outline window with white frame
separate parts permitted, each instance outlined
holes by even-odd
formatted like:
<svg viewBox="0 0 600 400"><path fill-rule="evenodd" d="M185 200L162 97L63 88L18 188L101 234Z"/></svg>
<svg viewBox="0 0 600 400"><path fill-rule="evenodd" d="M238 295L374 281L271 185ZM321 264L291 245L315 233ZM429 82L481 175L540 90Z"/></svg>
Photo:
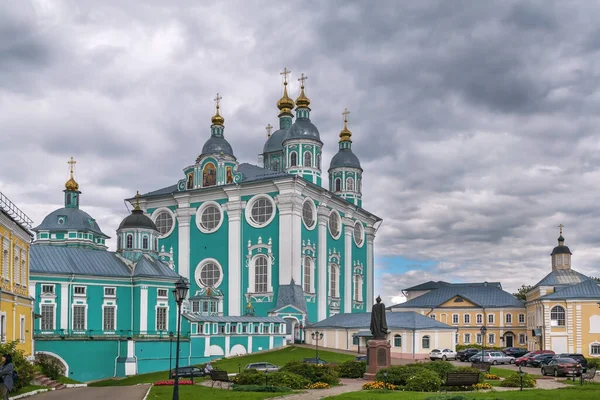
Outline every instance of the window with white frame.
<svg viewBox="0 0 600 400"><path fill-rule="evenodd" d="M103 330L106 331L114 331L116 330L115 321L115 307L113 306L104 306L103 311Z"/></svg>
<svg viewBox="0 0 600 400"><path fill-rule="evenodd" d="M21 284L24 286L28 285L27 284L27 267L25 258L22 255L21 268Z"/></svg>
<svg viewBox="0 0 600 400"><path fill-rule="evenodd" d="M341 230L340 227L340 216L337 211L334 210L330 213L328 227L329 227L329 231L332 237L335 239L339 238Z"/></svg>
<svg viewBox="0 0 600 400"><path fill-rule="evenodd" d="M73 318L72 316L73 322L72 321L73 326L73 330L85 330L86 328L86 306L80 305L74 305L73 308Z"/></svg>
<svg viewBox="0 0 600 400"><path fill-rule="evenodd" d="M330 264L330 297L338 297L339 271L339 266L335 264Z"/></svg>
<svg viewBox="0 0 600 400"><path fill-rule="evenodd" d="M268 261L266 256L259 256L255 258L254 268L255 270L255 293L264 293L268 291Z"/></svg>
<svg viewBox="0 0 600 400"><path fill-rule="evenodd" d="M483 315L481 314L477 314L476 317L476 324L481 325L483 322Z"/></svg>
<svg viewBox="0 0 600 400"><path fill-rule="evenodd" d="M149 238L146 236L145 235L142 239L142 249L146 249L145 250L149 248Z"/></svg>
<svg viewBox="0 0 600 400"><path fill-rule="evenodd" d="M494 314L488 314L488 323L490 324L494 324Z"/></svg>
<svg viewBox="0 0 600 400"><path fill-rule="evenodd" d="M305 257L304 260L304 290L307 294L312 292L311 282L312 274L312 262L310 258L311 257Z"/></svg>
<svg viewBox="0 0 600 400"><path fill-rule="evenodd" d="M478 333L477 335L476 333L476 342L477 344L481 344L482 342L482 334Z"/></svg>
<svg viewBox="0 0 600 400"><path fill-rule="evenodd" d="M310 152L308 151L307 150L304 154L304 166L307 167L312 167L312 157Z"/></svg>
<svg viewBox="0 0 600 400"><path fill-rule="evenodd" d="M167 329L167 307L157 307L156 310L156 330L159 331L166 331Z"/></svg>
<svg viewBox="0 0 600 400"><path fill-rule="evenodd" d="M157 297L160 298L168 298L168 289L164 288L158 288L157 291Z"/></svg>
<svg viewBox="0 0 600 400"><path fill-rule="evenodd" d="M356 246L360 247L363 245L364 239L364 229L362 224L360 221L356 221L356 222L354 226L354 239Z"/></svg>
<svg viewBox="0 0 600 400"><path fill-rule="evenodd" d="M340 178L336 178L335 181L335 191L337 192L341 191L341 180Z"/></svg>
<svg viewBox="0 0 600 400"><path fill-rule="evenodd" d="M524 345L522 344L526 344L526 335L524 334L519 334L519 344Z"/></svg>
<svg viewBox="0 0 600 400"><path fill-rule="evenodd" d="M290 166L293 167L297 165L297 153L295 152L291 152L290 155Z"/></svg>
<svg viewBox="0 0 600 400"><path fill-rule="evenodd" d="M434 320L436 319L436 315L434 314L430 314L430 318Z"/></svg>
<svg viewBox="0 0 600 400"><path fill-rule="evenodd" d="M401 335L397 334L394 337L394 347L401 347L402 345L402 339Z"/></svg>
<svg viewBox="0 0 600 400"><path fill-rule="evenodd" d="M22 316L20 318L20 342L23 343L25 342L25 318L26 317Z"/></svg>
<svg viewBox="0 0 600 400"><path fill-rule="evenodd" d="M460 337L459 333L455 333L455 343L458 344L460 339Z"/></svg>
<svg viewBox="0 0 600 400"><path fill-rule="evenodd" d="M470 314L464 314L463 318L464 322L464 324L470 324Z"/></svg>
<svg viewBox="0 0 600 400"><path fill-rule="evenodd" d="M362 300L362 276L358 274L357 274L355 275L354 276L354 301L359 302L363 301Z"/></svg>
<svg viewBox="0 0 600 400"><path fill-rule="evenodd" d="M599 356L600 354L600 343L595 342L590 344L590 355L595 356Z"/></svg>
<svg viewBox="0 0 600 400"><path fill-rule="evenodd" d="M224 324L219 324L218 327L218 333L220 334L224 334L226 333L226 329L224 328L226 328Z"/></svg>
<svg viewBox="0 0 600 400"><path fill-rule="evenodd" d="M312 200L307 198L303 204L302 215L303 222L306 228L310 229L314 228L316 220L315 217L316 211L315 206Z"/></svg>
<svg viewBox="0 0 600 400"><path fill-rule="evenodd" d="M52 294L56 293L54 291L55 286L53 285L42 285L42 294Z"/></svg>
<svg viewBox="0 0 600 400"><path fill-rule="evenodd" d="M204 288L215 288L219 286L223 279L223 275L221 267L216 260L212 259L206 259L201 261L195 271L195 277L198 285Z"/></svg>
<svg viewBox="0 0 600 400"><path fill-rule="evenodd" d="M565 309L561 306L557 305L552 308L550 312L551 326L565 326Z"/></svg>
<svg viewBox="0 0 600 400"><path fill-rule="evenodd" d="M74 295L83 296L87 295L86 294L86 287L84 286L74 286Z"/></svg>
<svg viewBox="0 0 600 400"><path fill-rule="evenodd" d="M9 260L9 252L6 248L3 252L2 263L2 275L5 279L9 279L9 266L8 268ZM4 243L4 247L8 247L8 243L5 239Z"/></svg>
<svg viewBox="0 0 600 400"><path fill-rule="evenodd" d="M505 323L508 324L512 324L512 314L506 314L505 317Z"/></svg>
<svg viewBox="0 0 600 400"><path fill-rule="evenodd" d="M231 324L230 327L230 333L232 334L236 334L237 332L237 324Z"/></svg>
<svg viewBox="0 0 600 400"><path fill-rule="evenodd" d="M488 344L493 345L491 344L495 344L495 334L488 334Z"/></svg>
<svg viewBox="0 0 600 400"><path fill-rule="evenodd" d="M171 211L165 208L157 212L154 218L154 221L161 236L162 237L168 236L173 231L174 227L174 219L173 215Z"/></svg>
<svg viewBox="0 0 600 400"><path fill-rule="evenodd" d="M423 336L422 341L422 348L425 349L429 349L430 347L430 336L426 335L427 336Z"/></svg>
<svg viewBox="0 0 600 400"><path fill-rule="evenodd" d="M464 343L466 344L470 344L471 342L471 334L467 333L465 333L464 336Z"/></svg>
<svg viewBox="0 0 600 400"><path fill-rule="evenodd" d="M349 191L354 191L354 179L352 177L348 177L346 180L346 190Z"/></svg>
<svg viewBox="0 0 600 400"><path fill-rule="evenodd" d="M273 333L275 334L279 334L280 332L280 324L276 324L278 323L274 324L273 329Z"/></svg>
<svg viewBox="0 0 600 400"><path fill-rule="evenodd" d="M126 239L126 248L129 249L133 248L133 235L131 234L127 234Z"/></svg>
<svg viewBox="0 0 600 400"><path fill-rule="evenodd" d="M261 228L268 225L273 219L275 215L275 205L272 198L269 195L257 195L250 199L246 207L246 221L252 226L256 228Z"/></svg>
<svg viewBox="0 0 600 400"><path fill-rule="evenodd" d="M5 343L6 341L6 316L5 314L1 314L0 317L0 341L1 343Z"/></svg>
<svg viewBox="0 0 600 400"><path fill-rule="evenodd" d="M519 314L518 317L518 321L520 324L525 323L525 314Z"/></svg>
<svg viewBox="0 0 600 400"><path fill-rule="evenodd" d="M195 313L200 312L200 302L196 300L191 302L192 308L192 312Z"/></svg>
<svg viewBox="0 0 600 400"><path fill-rule="evenodd" d="M18 256L15 256L14 260L13 269L13 278L15 282L15 284L20 285L20 274L16 273L17 272L20 265ZM17 251L19 251L18 248Z"/></svg>
<svg viewBox="0 0 600 400"><path fill-rule="evenodd" d="M41 330L54 330L54 312L55 306L50 304L41 304Z"/></svg>
<svg viewBox="0 0 600 400"><path fill-rule="evenodd" d="M202 206L198 210L196 214L197 227L204 233L211 233L216 231L220 228L223 219L223 215L221 206L217 203L212 201L209 201L202 204Z"/></svg>
<svg viewBox="0 0 600 400"><path fill-rule="evenodd" d="M116 295L116 288L114 287L105 287L104 290L104 297L115 297Z"/></svg>
<svg viewBox="0 0 600 400"><path fill-rule="evenodd" d="M458 324L459 322L459 315L457 314L453 314L452 317L452 324Z"/></svg>

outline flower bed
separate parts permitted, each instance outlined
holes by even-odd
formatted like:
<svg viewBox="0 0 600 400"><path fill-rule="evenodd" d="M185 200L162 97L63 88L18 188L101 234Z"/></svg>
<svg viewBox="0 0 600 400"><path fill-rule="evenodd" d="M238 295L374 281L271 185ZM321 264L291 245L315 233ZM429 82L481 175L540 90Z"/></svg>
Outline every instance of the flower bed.
<svg viewBox="0 0 600 400"><path fill-rule="evenodd" d="M368 382L364 384L363 383L362 389L365 390L381 390L385 389L392 390L397 390L398 388L397 386L389 383L385 384L384 382L378 381L374 381L372 382Z"/></svg>
<svg viewBox="0 0 600 400"><path fill-rule="evenodd" d="M492 389L492 386L488 383L476 383L478 384L474 384L473 387L476 390L485 390Z"/></svg>
<svg viewBox="0 0 600 400"><path fill-rule="evenodd" d="M164 380L162 381L158 381L154 383L154 386L173 386L174 384L174 380ZM193 382L190 380L182 380L180 379L178 383L180 385L193 385Z"/></svg>
<svg viewBox="0 0 600 400"><path fill-rule="evenodd" d="M485 374L484 377L484 379L489 380L500 380L500 376L493 374Z"/></svg>
<svg viewBox="0 0 600 400"><path fill-rule="evenodd" d="M317 382L309 385L305 388L310 389L329 389L330 387L331 386L327 383L321 382Z"/></svg>

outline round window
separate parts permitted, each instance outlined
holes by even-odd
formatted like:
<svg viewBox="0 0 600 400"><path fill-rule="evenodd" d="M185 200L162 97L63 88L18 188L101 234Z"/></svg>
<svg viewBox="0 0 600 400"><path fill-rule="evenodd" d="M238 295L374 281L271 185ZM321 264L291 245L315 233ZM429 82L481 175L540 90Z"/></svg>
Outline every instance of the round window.
<svg viewBox="0 0 600 400"><path fill-rule="evenodd" d="M359 221L357 221L354 226L354 238L355 244L359 247L361 247L364 241L364 231L362 223Z"/></svg>
<svg viewBox="0 0 600 400"><path fill-rule="evenodd" d="M155 223L159 232L161 236L165 236L171 233L174 225L173 215L168 211L160 211L155 218Z"/></svg>
<svg viewBox="0 0 600 400"><path fill-rule="evenodd" d="M247 213L247 220L249 224L255 227L262 227L268 225L275 216L275 207L273 202L271 198L267 196L263 195L259 195L249 201L249 205L250 211L249 216Z"/></svg>
<svg viewBox="0 0 600 400"><path fill-rule="evenodd" d="M305 226L307 229L311 229L314 227L315 221L315 216L314 203L309 199L308 199L304 202L303 207L302 214L303 222Z"/></svg>
<svg viewBox="0 0 600 400"><path fill-rule="evenodd" d="M214 288L220 283L221 279L221 269L216 263L212 262L207 262L201 266L199 279L200 283L203 287L207 287Z"/></svg>
<svg viewBox="0 0 600 400"><path fill-rule="evenodd" d="M223 217L222 212L220 207L217 203L213 202L207 202L201 206L197 213L196 218L197 225L200 230L205 233L210 233L215 231L219 229L221 225Z"/></svg>
<svg viewBox="0 0 600 400"><path fill-rule="evenodd" d="M329 217L329 230L332 237L337 239L339 237L340 231L340 217L336 210L332 211Z"/></svg>

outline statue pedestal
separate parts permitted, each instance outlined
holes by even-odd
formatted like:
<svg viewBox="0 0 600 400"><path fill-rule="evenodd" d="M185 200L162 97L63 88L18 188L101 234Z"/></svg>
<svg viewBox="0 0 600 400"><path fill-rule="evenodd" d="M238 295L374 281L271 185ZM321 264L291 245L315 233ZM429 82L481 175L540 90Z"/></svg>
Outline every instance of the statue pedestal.
<svg viewBox="0 0 600 400"><path fill-rule="evenodd" d="M375 380L376 373L381 369L391 366L391 346L388 340L371 340L367 342L367 371L363 378L366 380Z"/></svg>

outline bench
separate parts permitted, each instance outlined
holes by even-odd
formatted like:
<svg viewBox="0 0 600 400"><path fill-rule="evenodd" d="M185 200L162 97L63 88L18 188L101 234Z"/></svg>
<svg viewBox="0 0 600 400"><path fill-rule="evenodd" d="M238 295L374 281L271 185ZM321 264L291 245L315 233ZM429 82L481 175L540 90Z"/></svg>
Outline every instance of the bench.
<svg viewBox="0 0 600 400"><path fill-rule="evenodd" d="M483 362L475 363L475 362L471 364L471 367L474 368L479 369L480 371L488 373L490 370L492 364L490 363Z"/></svg>
<svg viewBox="0 0 600 400"><path fill-rule="evenodd" d="M229 388L233 382L230 380L227 371L217 370L212 370L211 372L210 370L211 383L211 387L214 387L215 382L216 383L222 388L223 383L225 383L229 386L226 388Z"/></svg>
<svg viewBox="0 0 600 400"><path fill-rule="evenodd" d="M582 373L581 378L583 382L587 381L592 382L594 379L596 372L596 368L590 368L592 369L588 369L585 373Z"/></svg>
<svg viewBox="0 0 600 400"><path fill-rule="evenodd" d="M450 372L446 374L446 379L444 385L445 387L462 386L471 386L475 384L479 383L479 374L471 372Z"/></svg>

